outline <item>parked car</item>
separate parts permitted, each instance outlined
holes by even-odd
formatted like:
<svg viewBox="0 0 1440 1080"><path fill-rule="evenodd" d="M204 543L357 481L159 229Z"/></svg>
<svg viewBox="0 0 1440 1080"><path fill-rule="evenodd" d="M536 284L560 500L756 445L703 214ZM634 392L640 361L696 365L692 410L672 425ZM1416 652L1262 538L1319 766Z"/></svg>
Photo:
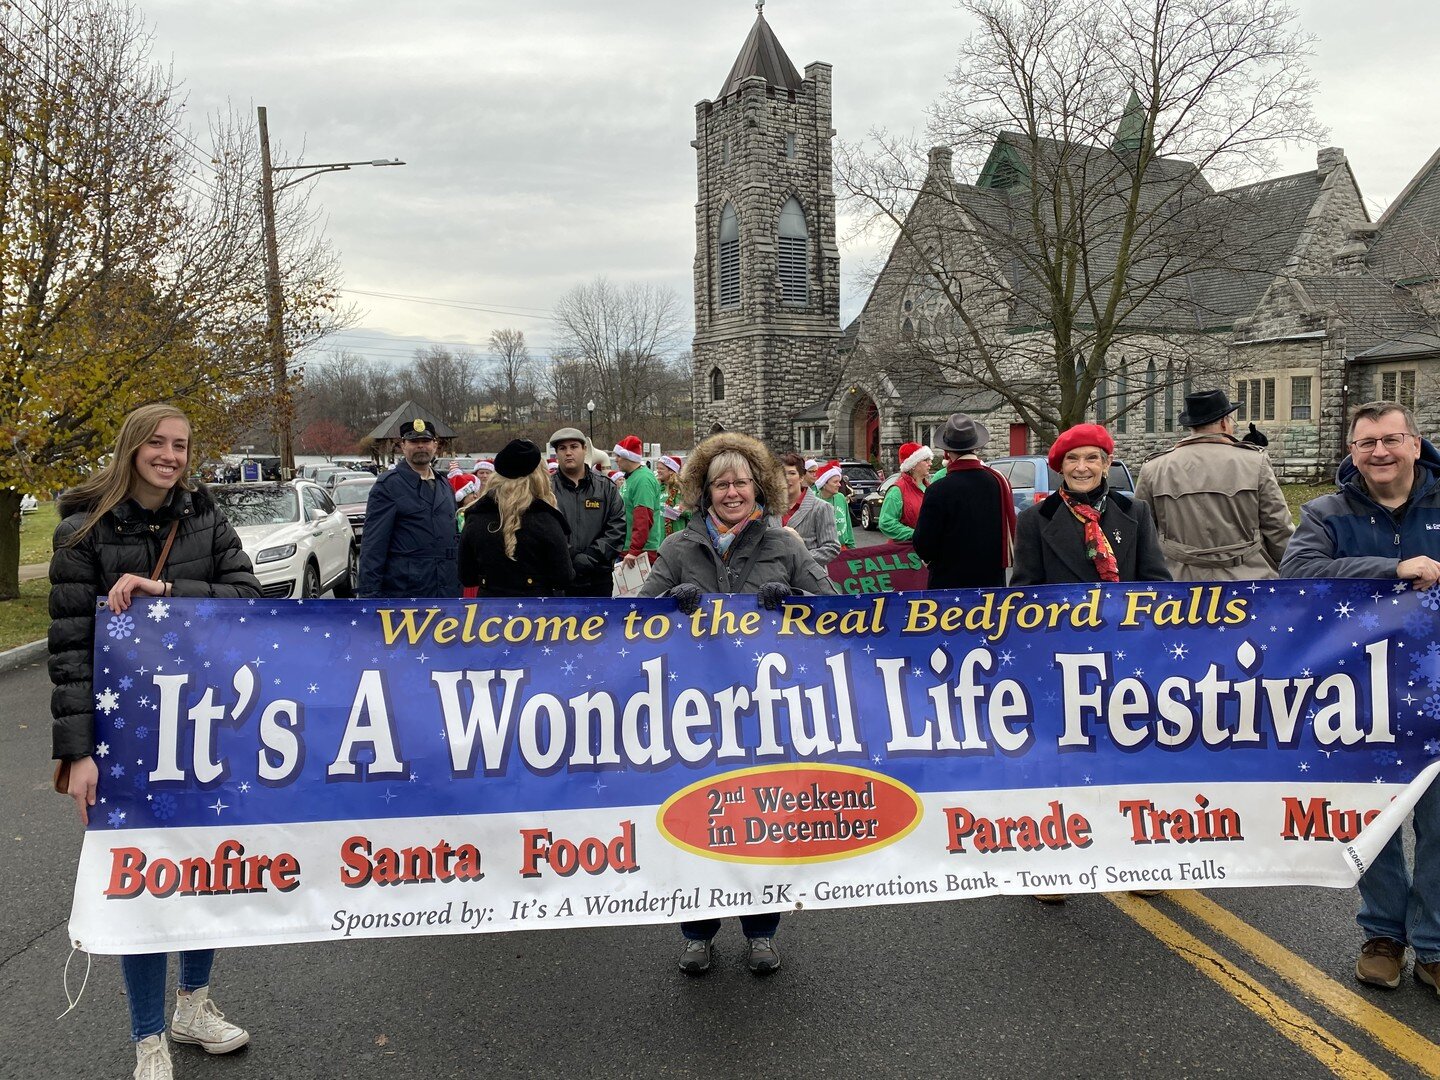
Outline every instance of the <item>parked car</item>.
<svg viewBox="0 0 1440 1080"><path fill-rule="evenodd" d="M861 528L872 531L877 530L880 511L885 496L893 485L898 481L900 473L896 472L885 478L879 487L864 497L862 502L858 522Z"/></svg>
<svg viewBox="0 0 1440 1080"><path fill-rule="evenodd" d="M322 484L333 496L334 489L340 482L359 479L375 480L374 476L367 473L347 469L328 476Z"/></svg>
<svg viewBox="0 0 1440 1080"><path fill-rule="evenodd" d="M363 529L369 493L377 479L374 475L362 474L358 477L343 479L336 484L331 496L338 510L348 518L357 543L363 540Z"/></svg>
<svg viewBox="0 0 1440 1080"><path fill-rule="evenodd" d="M351 471L334 465L319 466L307 479L328 489L331 478L338 474Z"/></svg>
<svg viewBox="0 0 1440 1080"><path fill-rule="evenodd" d="M27 514L36 511L38 507L38 502L35 496L30 494L22 494L20 508L22 514Z"/></svg>
<svg viewBox="0 0 1440 1080"><path fill-rule="evenodd" d="M348 520L321 487L307 480L214 485L209 490L239 535L266 597L315 597L332 588L339 597L354 597L358 574L358 545Z"/></svg>
<svg viewBox="0 0 1440 1080"><path fill-rule="evenodd" d="M1049 468L1045 455L1033 455L998 458L985 463L1005 477L1010 484L1017 510L1023 509L1040 502L1060 486L1062 479L1059 473ZM1126 494L1133 494L1134 480L1128 467L1122 460L1112 459L1108 479L1110 489Z"/></svg>
<svg viewBox="0 0 1440 1080"><path fill-rule="evenodd" d="M839 463L845 483L849 485L849 505L852 521L859 521L866 498L880 487L881 477L877 470L867 462L851 460L844 460Z"/></svg>

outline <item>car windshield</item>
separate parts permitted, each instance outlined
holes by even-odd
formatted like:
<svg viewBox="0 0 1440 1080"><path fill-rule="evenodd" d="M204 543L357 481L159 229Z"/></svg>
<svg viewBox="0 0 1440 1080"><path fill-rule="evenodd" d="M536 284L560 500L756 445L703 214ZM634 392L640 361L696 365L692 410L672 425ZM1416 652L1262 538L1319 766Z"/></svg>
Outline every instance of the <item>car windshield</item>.
<svg viewBox="0 0 1440 1080"><path fill-rule="evenodd" d="M332 494L333 501L338 504L353 504L367 501L369 493L376 480L372 479L347 481L337 483Z"/></svg>
<svg viewBox="0 0 1440 1080"><path fill-rule="evenodd" d="M841 466L845 478L850 481L856 481L872 483L878 482L879 478L878 474L873 467L863 464Z"/></svg>
<svg viewBox="0 0 1440 1080"><path fill-rule="evenodd" d="M298 520L298 507L296 493L292 488L234 486L226 488L211 488L212 493L233 527L288 524Z"/></svg>

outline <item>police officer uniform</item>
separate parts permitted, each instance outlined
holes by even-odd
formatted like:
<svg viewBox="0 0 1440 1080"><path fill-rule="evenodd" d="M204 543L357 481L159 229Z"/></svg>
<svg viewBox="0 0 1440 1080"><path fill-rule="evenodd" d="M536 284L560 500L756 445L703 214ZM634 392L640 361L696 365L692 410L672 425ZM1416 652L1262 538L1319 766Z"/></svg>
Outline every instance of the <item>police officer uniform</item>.
<svg viewBox="0 0 1440 1080"><path fill-rule="evenodd" d="M402 459L389 471L381 474L371 489L367 502L364 534L360 553L359 594L364 597L459 597L461 592L458 574L458 536L455 523L455 497L449 482L432 469L428 480ZM422 417L401 424L401 441L434 439L433 430Z"/></svg>

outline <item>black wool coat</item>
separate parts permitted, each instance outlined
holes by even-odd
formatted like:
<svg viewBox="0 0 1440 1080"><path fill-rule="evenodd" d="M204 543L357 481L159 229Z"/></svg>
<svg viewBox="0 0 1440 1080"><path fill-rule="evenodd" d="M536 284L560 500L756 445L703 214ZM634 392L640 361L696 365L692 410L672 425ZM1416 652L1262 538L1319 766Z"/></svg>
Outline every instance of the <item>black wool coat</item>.
<svg viewBox="0 0 1440 1080"><path fill-rule="evenodd" d="M480 596L541 596L558 595L573 582L575 574L569 546L569 527L563 514L543 501L535 500L523 515L516 535L515 558L506 556L498 506L488 493L466 511L465 524L460 536L459 576L463 586L478 587Z"/></svg>
<svg viewBox="0 0 1440 1080"><path fill-rule="evenodd" d="M125 573L150 576L173 520L180 523L162 575L175 597L256 598L262 590L238 536L202 485L192 492L175 487L165 505L152 513L130 499L110 510L79 542L71 543L93 506L62 494L57 505L61 521L54 534L54 553L50 565L49 626L49 672L52 683L52 756L72 760L90 755L94 749L92 678L93 637L98 608L97 602Z"/></svg>
<svg viewBox="0 0 1440 1080"><path fill-rule="evenodd" d="M1100 576L1085 548L1083 527L1056 492L1019 514L1011 586L1100 582ZM1120 581L1172 581L1159 544L1149 505L1112 491L1106 497L1100 523L1114 551Z"/></svg>
<svg viewBox="0 0 1440 1080"><path fill-rule="evenodd" d="M1005 585L1005 526L1002 514L1000 478L989 469L947 471L926 488L912 541L913 548L929 566L929 589L1001 587Z"/></svg>

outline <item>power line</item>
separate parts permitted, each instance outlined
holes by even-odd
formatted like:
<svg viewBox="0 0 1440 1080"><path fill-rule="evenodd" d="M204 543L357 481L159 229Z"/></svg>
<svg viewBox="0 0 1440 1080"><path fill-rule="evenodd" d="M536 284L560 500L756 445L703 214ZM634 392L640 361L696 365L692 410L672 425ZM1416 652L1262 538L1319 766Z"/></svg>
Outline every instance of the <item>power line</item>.
<svg viewBox="0 0 1440 1080"><path fill-rule="evenodd" d="M479 302L450 300L416 295L363 290L344 287L338 291L352 294L469 310L510 317L538 319L553 322L557 321L552 314L538 314L548 309L535 308L525 311L502 308L483 304Z"/></svg>

